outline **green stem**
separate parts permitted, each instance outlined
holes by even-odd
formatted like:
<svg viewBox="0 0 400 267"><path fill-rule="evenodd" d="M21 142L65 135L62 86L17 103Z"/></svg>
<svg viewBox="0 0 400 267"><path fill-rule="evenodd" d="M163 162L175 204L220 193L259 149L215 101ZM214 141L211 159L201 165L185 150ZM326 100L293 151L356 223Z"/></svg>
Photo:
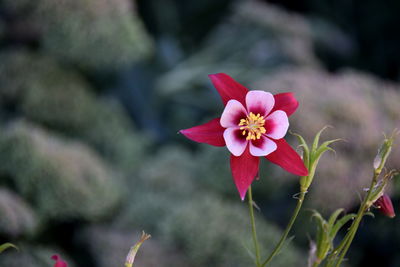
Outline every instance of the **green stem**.
<svg viewBox="0 0 400 267"><path fill-rule="evenodd" d="M334 251L332 251L328 257L326 267L332 267L334 263L333 259L340 253L344 246L346 244L349 237L350 236L346 235Z"/></svg>
<svg viewBox="0 0 400 267"><path fill-rule="evenodd" d="M262 263L261 267L263 267L270 263L274 256L276 256L279 252L283 245L298 215L303 203L305 196L306 192L302 191L299 196L296 207L288 224L280 240L268 258Z"/></svg>
<svg viewBox="0 0 400 267"><path fill-rule="evenodd" d="M337 249L335 249L333 253L338 254L336 253L340 253L339 259L336 263L335 267L339 267L345 256L353 240L358 229L359 225L369 206L368 202L374 188L377 182L377 179L380 173L381 172L374 172L374 175L370 186L368 192L361 205L357 214L356 218L353 222L349 230L343 240L340 244Z"/></svg>
<svg viewBox="0 0 400 267"><path fill-rule="evenodd" d="M347 242L350 237L350 235L346 234L345 236L336 248L332 251L328 257L326 267L331 267L334 265L334 261L333 259L338 255L339 255L342 250L347 243ZM350 228L348 234L351 230L351 226Z"/></svg>
<svg viewBox="0 0 400 267"><path fill-rule="evenodd" d="M252 190L251 185L248 190L248 198L249 210L251 222L252 232L252 236L254 244L256 259L256 261L255 262L257 267L261 266L260 265L261 260L260 253L259 244L257 238L256 228L254 215L253 204L252 194Z"/></svg>

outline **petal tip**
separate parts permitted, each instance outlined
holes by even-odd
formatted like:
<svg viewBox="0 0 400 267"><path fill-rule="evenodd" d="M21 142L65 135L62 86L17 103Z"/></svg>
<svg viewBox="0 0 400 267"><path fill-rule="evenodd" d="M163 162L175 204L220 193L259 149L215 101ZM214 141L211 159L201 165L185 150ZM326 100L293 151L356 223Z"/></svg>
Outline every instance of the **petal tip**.
<svg viewBox="0 0 400 267"><path fill-rule="evenodd" d="M215 73L211 74L208 74L209 79L212 81L219 78L218 77L218 76L225 75L227 74L224 73Z"/></svg>
<svg viewBox="0 0 400 267"><path fill-rule="evenodd" d="M249 149L246 149L244 153L240 157L236 157L231 154L231 170L235 185L242 201L244 200L248 189L258 173L259 169L259 157L255 157L250 154Z"/></svg>
<svg viewBox="0 0 400 267"><path fill-rule="evenodd" d="M273 111L276 110L282 110L286 112L287 116L291 116L297 109L299 105L298 101L295 97L293 92L284 92L286 93L281 93L274 95L275 101L275 105Z"/></svg>
<svg viewBox="0 0 400 267"><path fill-rule="evenodd" d="M220 124L220 118L216 118L204 124L192 127L192 128L179 130L179 132L189 139L196 142L201 143L206 143L215 146L225 146L225 142L223 136L223 132L225 129Z"/></svg>
<svg viewBox="0 0 400 267"><path fill-rule="evenodd" d="M185 136L190 139L188 135L187 136L188 132L187 130L189 129L182 129L177 132L178 135L181 134Z"/></svg>
<svg viewBox="0 0 400 267"><path fill-rule="evenodd" d="M309 172L303 161L299 161L297 164L297 168L296 168L293 170L288 172L292 172L290 173L300 176L308 176L309 174Z"/></svg>
<svg viewBox="0 0 400 267"><path fill-rule="evenodd" d="M309 173L306 167L305 169L300 171L299 174L301 176L308 176L309 174Z"/></svg>
<svg viewBox="0 0 400 267"><path fill-rule="evenodd" d="M308 171L302 159L292 147L283 139L275 140L275 141L278 146L277 150L270 154L265 157L273 163L281 167L287 171L293 174L300 176L308 176Z"/></svg>
<svg viewBox="0 0 400 267"><path fill-rule="evenodd" d="M242 103L243 104L245 104L245 97L248 91L248 89L234 80L232 77L227 74L223 73L218 73L214 74L209 74L208 76L210 79L212 83L218 92L222 100L224 105L231 99L235 99Z"/></svg>
<svg viewBox="0 0 400 267"><path fill-rule="evenodd" d="M300 162L304 164L299 164L299 165L298 168L299 166L298 175L301 176L308 176L309 174L309 172L303 161Z"/></svg>

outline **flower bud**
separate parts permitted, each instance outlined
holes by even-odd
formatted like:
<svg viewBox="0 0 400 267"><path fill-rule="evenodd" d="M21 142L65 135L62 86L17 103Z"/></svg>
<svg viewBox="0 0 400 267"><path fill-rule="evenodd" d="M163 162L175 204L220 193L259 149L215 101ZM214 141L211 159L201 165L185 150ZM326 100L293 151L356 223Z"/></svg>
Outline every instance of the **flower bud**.
<svg viewBox="0 0 400 267"><path fill-rule="evenodd" d="M373 163L373 166L376 172L379 174L383 168L390 153L392 149L393 143L395 138L398 133L398 130L396 129L389 138L385 138L381 146L378 151Z"/></svg>
<svg viewBox="0 0 400 267"><path fill-rule="evenodd" d="M63 260L62 259L59 255L56 254L54 255L50 258L56 261L56 264L55 262L54 267L68 267L67 263Z"/></svg>
<svg viewBox="0 0 400 267"><path fill-rule="evenodd" d="M389 217L391 218L395 217L395 214L391 199L390 198L387 194L383 194L374 204L374 206L380 210L384 215Z"/></svg>
<svg viewBox="0 0 400 267"><path fill-rule="evenodd" d="M141 239L132 247L131 248L126 258L125 265L125 267L132 267L137 253L142 243L151 237L151 235L147 234L143 231L142 232Z"/></svg>

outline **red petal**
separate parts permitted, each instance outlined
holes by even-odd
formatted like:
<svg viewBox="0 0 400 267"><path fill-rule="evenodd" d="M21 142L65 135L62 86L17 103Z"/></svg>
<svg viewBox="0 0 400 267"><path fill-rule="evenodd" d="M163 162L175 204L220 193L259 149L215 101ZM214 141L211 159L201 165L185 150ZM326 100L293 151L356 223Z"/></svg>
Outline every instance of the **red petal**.
<svg viewBox="0 0 400 267"><path fill-rule="evenodd" d="M240 102L244 106L246 106L245 99L248 89L242 85L237 82L232 78L228 75L223 73L219 73L215 74L208 75L211 80L214 86L217 90L221 97L224 105L226 105L229 100L234 99Z"/></svg>
<svg viewBox="0 0 400 267"><path fill-rule="evenodd" d="M61 260L62 261L57 261L54 266L55 267L68 267L67 263L66 262Z"/></svg>
<svg viewBox="0 0 400 267"><path fill-rule="evenodd" d="M308 175L308 171L303 162L303 161L294 149L283 139L275 140L278 147L277 150L266 156L267 159L273 163L278 165L287 171L296 175L303 176Z"/></svg>
<svg viewBox="0 0 400 267"><path fill-rule="evenodd" d="M241 199L244 200L247 191L252 182L258 174L259 168L259 157L255 157L251 155L249 151L249 147L247 147L243 154L238 157L231 155L230 161L231 169L234 181L237 188L239 192Z"/></svg>
<svg viewBox="0 0 400 267"><path fill-rule="evenodd" d="M296 110L299 104L297 100L291 92L285 92L287 93L282 93L274 95L275 101L275 103L274 107L270 113L274 112L276 110L282 110L286 112L287 116L289 116L293 114Z"/></svg>
<svg viewBox="0 0 400 267"><path fill-rule="evenodd" d="M188 138L194 141L201 143L206 143L215 146L225 146L225 141L223 137L223 133L225 129L220 124L220 118L216 118L204 124L187 129L182 130L178 131L183 134Z"/></svg>

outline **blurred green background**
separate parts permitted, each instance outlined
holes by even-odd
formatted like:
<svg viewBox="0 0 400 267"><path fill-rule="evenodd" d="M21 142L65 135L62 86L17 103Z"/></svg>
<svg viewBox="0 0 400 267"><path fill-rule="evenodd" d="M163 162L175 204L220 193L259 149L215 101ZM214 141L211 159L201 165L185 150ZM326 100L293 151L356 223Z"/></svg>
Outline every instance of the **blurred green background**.
<svg viewBox="0 0 400 267"><path fill-rule="evenodd" d="M136 266L251 266L251 260L246 250L251 248L250 229L246 203L242 203L232 181L228 162L229 154L226 149L190 142L176 132L216 117L222 112L222 103L207 77L209 73L226 72L249 88L277 92L293 91L300 102L299 110L291 118L291 130L301 134L309 140L325 125L332 125L323 138L342 138L346 141L335 145L336 153L324 155L303 211L294 231L296 237L274 261L273 266L305 266L310 240L314 238L315 223L310 221L311 209L317 209L326 216L334 209L344 207L348 213L356 209L363 189L370 181L373 160L384 133L400 127L400 48L399 20L400 2L395 0L326 1L310 0L300 1L278 0L269 1L99 0L0 0L0 243L11 241L21 248L19 252L10 250L0 255L0 266L52 267L51 254L60 253L71 266L96 267L123 266L127 252L144 230L152 235L139 252ZM257 220L263 251L270 251L284 228L295 204L293 197L298 191L297 178L263 160L260 180L254 183L255 200L260 207ZM376 218L366 218L348 256L347 266L400 266L400 230L398 217L391 220L377 214ZM395 180L389 191L397 211L400 203L400 182ZM397 145L387 166L400 169L400 150ZM288 134L288 141L296 148L296 140Z"/></svg>

